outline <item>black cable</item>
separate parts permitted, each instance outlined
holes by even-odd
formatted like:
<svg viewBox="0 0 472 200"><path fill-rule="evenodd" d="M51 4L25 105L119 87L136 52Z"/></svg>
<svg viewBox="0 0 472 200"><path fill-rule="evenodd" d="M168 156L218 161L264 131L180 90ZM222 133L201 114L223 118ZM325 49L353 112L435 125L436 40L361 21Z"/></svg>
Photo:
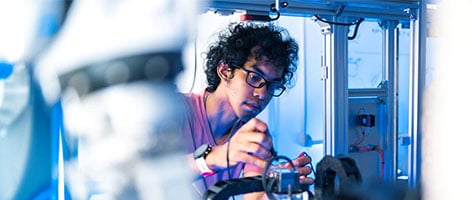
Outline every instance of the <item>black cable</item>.
<svg viewBox="0 0 472 200"><path fill-rule="evenodd" d="M290 169L292 172L296 170L295 166L291 160L290 158L283 156L278 156L274 154L273 155L273 156L266 164L263 170L262 179L262 181L263 189L267 196L270 200L277 200L273 194L272 194L271 190L275 181L275 180L268 179L268 171L273 162L282 159L287 160L291 167ZM273 151L274 153L276 152L274 151Z"/></svg>
<svg viewBox="0 0 472 200"><path fill-rule="evenodd" d="M270 12L274 12L277 14L274 18L270 18L269 16L269 21L274 21L278 19L279 19L280 15L280 13L277 9L275 3L273 3L269 6L269 10ZM285 2L286 3L282 6L285 7L289 4Z"/></svg>
<svg viewBox="0 0 472 200"><path fill-rule="evenodd" d="M272 18L270 18L270 21L274 21L278 19L279 19L280 15L280 12L278 11L275 13L277 14L276 17Z"/></svg>
<svg viewBox="0 0 472 200"><path fill-rule="evenodd" d="M311 157L305 152L304 151L304 155L309 157L310 159L309 165L310 165L311 170L313 173L314 175L315 173L315 171L313 166ZM309 175L308 173L307 176Z"/></svg>
<svg viewBox="0 0 472 200"><path fill-rule="evenodd" d="M194 45L194 67L193 78L191 86L189 92L190 94L193 90L196 82L196 78L197 64L197 43L195 40Z"/></svg>
<svg viewBox="0 0 472 200"><path fill-rule="evenodd" d="M270 200L277 200L271 192L271 187L268 187L267 173L270 165L275 160L275 156L274 156L267 162L263 170L262 179L262 183L263 189L267 196ZM270 184L271 186L273 185L271 184Z"/></svg>
<svg viewBox="0 0 472 200"><path fill-rule="evenodd" d="M227 143L226 158L226 165L228 177L228 179L231 179L231 176L229 166L229 153L230 141L229 139Z"/></svg>
<svg viewBox="0 0 472 200"><path fill-rule="evenodd" d="M365 18L360 18L354 22L348 23L343 23L331 21L322 18L318 15L315 15L316 19L325 23L327 23L332 25L336 25L347 26L356 25L354 31L353 35L352 36L348 36L348 40L354 40L357 35L358 29L360 25L364 19Z"/></svg>
<svg viewBox="0 0 472 200"><path fill-rule="evenodd" d="M236 126L241 120L238 118L233 124L229 132L230 135L228 139L227 145L226 156L226 168L228 176L228 179L231 179L231 176L229 166L229 153L230 143L233 132L233 131ZM232 196L232 199L234 200L234 196Z"/></svg>
<svg viewBox="0 0 472 200"><path fill-rule="evenodd" d="M226 163L227 167L226 165L228 177L229 180L231 178L230 174L229 165L229 150L231 138L233 133L234 129L236 126L241 120L239 119L237 119L233 124L229 132L230 136L228 138L226 154Z"/></svg>
<svg viewBox="0 0 472 200"><path fill-rule="evenodd" d="M232 178L231 177L229 166L229 154L230 140L228 140L227 145L226 158L227 172L228 176L228 180ZM232 129L234 128L234 124L230 132L231 135ZM235 196L231 196L233 200L235 200L234 197Z"/></svg>
<svg viewBox="0 0 472 200"><path fill-rule="evenodd" d="M352 40L356 38L355 37L357 36L358 29L362 21L364 21L364 18L360 18L356 23L356 25L352 36L348 36L348 40Z"/></svg>
<svg viewBox="0 0 472 200"><path fill-rule="evenodd" d="M349 23L345 23L330 21L322 18L318 15L315 15L316 19L325 23L337 25L348 26L357 24L362 19L363 21L363 18L361 18L358 20L354 22Z"/></svg>

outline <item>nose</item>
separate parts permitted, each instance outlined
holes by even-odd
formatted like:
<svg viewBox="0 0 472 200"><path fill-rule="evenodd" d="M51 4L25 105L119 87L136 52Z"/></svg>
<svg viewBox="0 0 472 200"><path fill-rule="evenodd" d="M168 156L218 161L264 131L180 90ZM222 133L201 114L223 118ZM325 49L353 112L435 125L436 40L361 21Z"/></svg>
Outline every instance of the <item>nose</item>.
<svg viewBox="0 0 472 200"><path fill-rule="evenodd" d="M260 88L254 88L254 90L253 95L258 99L262 101L264 101L270 99L271 95L268 93L267 89L267 85L264 86Z"/></svg>

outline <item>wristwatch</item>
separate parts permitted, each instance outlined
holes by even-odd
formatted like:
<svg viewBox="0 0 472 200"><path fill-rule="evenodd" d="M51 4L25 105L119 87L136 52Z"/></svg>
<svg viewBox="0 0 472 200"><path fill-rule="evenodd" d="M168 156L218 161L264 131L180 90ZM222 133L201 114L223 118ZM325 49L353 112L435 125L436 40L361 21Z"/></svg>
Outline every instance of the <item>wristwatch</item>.
<svg viewBox="0 0 472 200"><path fill-rule="evenodd" d="M209 168L205 160L206 156L210 153L212 149L211 145L207 144L203 144L194 151L194 158L197 166L200 171L200 174L206 177L215 173L214 171Z"/></svg>

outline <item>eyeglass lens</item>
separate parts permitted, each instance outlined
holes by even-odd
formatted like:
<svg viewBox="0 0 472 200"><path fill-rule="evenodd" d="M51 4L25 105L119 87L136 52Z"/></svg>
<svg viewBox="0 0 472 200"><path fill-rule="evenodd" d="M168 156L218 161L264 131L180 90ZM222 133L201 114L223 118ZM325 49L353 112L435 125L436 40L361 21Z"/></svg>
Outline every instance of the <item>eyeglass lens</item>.
<svg viewBox="0 0 472 200"><path fill-rule="evenodd" d="M267 83L267 92L273 96L280 96L283 92L286 89L279 83L275 82L271 82L267 81L261 76L254 72L242 68L243 70L247 72L246 82L251 86L255 88L260 88L266 85Z"/></svg>

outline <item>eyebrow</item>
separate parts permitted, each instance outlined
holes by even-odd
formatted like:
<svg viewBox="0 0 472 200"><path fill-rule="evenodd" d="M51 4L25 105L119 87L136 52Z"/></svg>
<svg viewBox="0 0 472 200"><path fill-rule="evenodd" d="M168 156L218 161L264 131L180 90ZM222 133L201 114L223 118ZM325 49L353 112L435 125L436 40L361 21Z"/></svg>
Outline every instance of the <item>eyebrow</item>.
<svg viewBox="0 0 472 200"><path fill-rule="evenodd" d="M269 79L268 81L273 82L280 82L282 81L282 77L274 79L270 79L267 76L258 66L259 65L253 65L251 66L254 71L261 75L266 79Z"/></svg>

